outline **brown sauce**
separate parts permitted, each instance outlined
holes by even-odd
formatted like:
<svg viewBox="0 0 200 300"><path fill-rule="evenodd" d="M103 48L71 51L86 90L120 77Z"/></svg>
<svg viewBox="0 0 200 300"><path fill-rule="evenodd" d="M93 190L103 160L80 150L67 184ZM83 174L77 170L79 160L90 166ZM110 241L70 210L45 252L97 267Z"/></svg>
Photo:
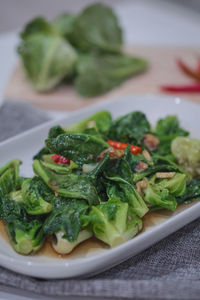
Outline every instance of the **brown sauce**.
<svg viewBox="0 0 200 300"><path fill-rule="evenodd" d="M99 240L95 238L90 238L77 246L71 253L63 255L59 254L55 251L51 245L50 240L47 240L43 247L38 251L36 255L52 257L59 258L68 258L73 259L81 257L88 257L86 256L90 253L99 252L103 250L104 249L108 249L109 247L105 244Z"/></svg>
<svg viewBox="0 0 200 300"><path fill-rule="evenodd" d="M195 202L193 202L189 204L181 204L177 207L175 211L171 211L163 209L162 210L154 211L151 212L146 214L143 218L143 227L141 232L144 232L148 230L149 228L159 224L166 220L170 217L177 214L186 208L188 208L195 204Z"/></svg>
<svg viewBox="0 0 200 300"><path fill-rule="evenodd" d="M71 253L64 255L59 254L52 248L50 239L47 239L44 245L35 255L38 256L42 256L58 258L68 258L73 259L86 257L91 254L96 252L100 252L105 249L110 249L107 245L99 240L93 237L85 241L77 246ZM155 211L149 213L144 216L143 221L143 227L140 233L146 231L150 228L161 223L167 219L171 216L177 214L185 208L191 207L196 202L193 202L189 204L182 204L177 207L177 209L173 212L165 210ZM4 239L11 245L6 229L4 222L0 220L0 236Z"/></svg>

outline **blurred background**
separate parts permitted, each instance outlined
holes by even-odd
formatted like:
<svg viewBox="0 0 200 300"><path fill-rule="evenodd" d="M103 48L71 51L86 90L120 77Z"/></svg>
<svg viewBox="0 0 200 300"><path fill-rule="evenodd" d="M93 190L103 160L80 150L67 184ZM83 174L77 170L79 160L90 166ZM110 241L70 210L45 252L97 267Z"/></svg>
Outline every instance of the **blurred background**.
<svg viewBox="0 0 200 300"><path fill-rule="evenodd" d="M47 17L52 18L59 14L61 12L67 10L72 13L76 13L80 10L85 6L98 1L86 0L77 0L73 1L69 0L29 0L0 0L0 32L12 30L23 25L29 20L35 16L39 15L43 15ZM175 10L185 8L188 10L188 14L194 12L197 16L197 18L200 13L200 1L198 0L146 0L147 1L141 0L101 0L97 2L105 3L113 7L121 5L126 5L131 3L134 8L134 5L140 5L146 4L147 7L152 5L156 5L161 8L166 9L166 4L170 4L173 5ZM181 10L179 13L181 14Z"/></svg>
<svg viewBox="0 0 200 300"><path fill-rule="evenodd" d="M14 0L0 0L0 33L11 31L18 29L35 16L42 15L50 19L52 19L63 11L68 11L72 13L76 13L89 4L96 2L101 2L112 6L120 17L122 25L125 29L125 39L129 42L141 43L180 44L185 44L189 43L196 44L200 44L200 40L196 34L199 29L200 19L200 0L120 0L101 0L97 1L87 0L78 0L74 1L68 0ZM162 29L163 35L159 34Z"/></svg>

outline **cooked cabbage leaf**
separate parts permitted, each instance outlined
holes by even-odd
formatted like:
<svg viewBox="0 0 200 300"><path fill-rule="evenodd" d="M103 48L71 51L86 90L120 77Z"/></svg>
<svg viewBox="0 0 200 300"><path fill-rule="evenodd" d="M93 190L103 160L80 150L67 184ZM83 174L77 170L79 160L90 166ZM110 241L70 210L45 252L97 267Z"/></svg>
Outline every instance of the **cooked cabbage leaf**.
<svg viewBox="0 0 200 300"><path fill-rule="evenodd" d="M173 140L171 146L171 150L173 154L176 158L179 164L194 177L199 176L200 176L200 140L193 139L185 137L177 137L177 138Z"/></svg>
<svg viewBox="0 0 200 300"><path fill-rule="evenodd" d="M95 187L90 180L86 177L82 175L69 173L68 169L64 167L60 166L56 166L53 164L47 163L37 160L33 161L33 167L34 171L52 190L58 194L67 198L82 199L86 200L89 205L95 205L99 203L99 198Z"/></svg>
<svg viewBox="0 0 200 300"><path fill-rule="evenodd" d="M142 222L133 211L131 207L126 203L122 202L114 197L109 199L109 201L96 206L93 206L90 211L89 215L83 216L82 219L83 226L90 230L92 230L95 236L112 247L119 245L130 239L134 236L141 230L142 226Z"/></svg>
<svg viewBox="0 0 200 300"><path fill-rule="evenodd" d="M189 132L181 128L177 116L168 116L164 118L157 121L156 127L155 129L155 133L159 139L160 140L160 144L156 152L162 155L166 155L170 154L171 150L171 148L170 150L172 140L176 138L178 136L188 136Z"/></svg>
<svg viewBox="0 0 200 300"><path fill-rule="evenodd" d="M95 136L80 133L67 133L59 135L55 138L50 138L46 140L46 145L50 152L54 153L59 154L70 159L79 164L89 163L92 162L96 162L96 159L98 155L99 154L104 150L109 147L107 143L102 139Z"/></svg>
<svg viewBox="0 0 200 300"><path fill-rule="evenodd" d="M108 133L108 137L112 140L114 140L126 143L135 144L140 144L146 133L150 132L150 124L147 119L144 113L143 113L139 111L135 111L123 116L118 118L114 121L113 122L110 128Z"/></svg>

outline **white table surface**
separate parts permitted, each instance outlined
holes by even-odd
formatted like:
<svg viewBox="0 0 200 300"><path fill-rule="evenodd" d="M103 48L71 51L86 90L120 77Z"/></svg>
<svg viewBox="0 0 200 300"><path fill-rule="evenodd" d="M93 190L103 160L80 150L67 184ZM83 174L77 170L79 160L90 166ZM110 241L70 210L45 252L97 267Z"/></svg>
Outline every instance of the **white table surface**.
<svg viewBox="0 0 200 300"><path fill-rule="evenodd" d="M155 0L134 0L129 3L123 4L123 1L115 7L117 13L120 18L121 24L124 29L125 42L128 44L152 45L183 46L200 46L199 31L200 33L200 19L199 14L185 9L185 8L168 3ZM18 35L17 31L0 35L0 104L3 99L3 92L7 81L17 61L16 49L18 42ZM12 288L4 287L0 285L0 299L11 299L17 300L38 299L43 300L56 298L39 296ZM52 111L48 113L52 118L56 118L58 119L64 115L62 113ZM80 299L80 297L69 297L61 298L59 297L55 299Z"/></svg>

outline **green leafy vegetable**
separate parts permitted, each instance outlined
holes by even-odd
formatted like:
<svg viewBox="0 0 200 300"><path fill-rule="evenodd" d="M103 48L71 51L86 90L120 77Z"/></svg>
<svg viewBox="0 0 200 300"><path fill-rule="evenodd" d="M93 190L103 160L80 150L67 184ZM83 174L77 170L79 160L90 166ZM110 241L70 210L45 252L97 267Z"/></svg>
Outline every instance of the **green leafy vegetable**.
<svg viewBox="0 0 200 300"><path fill-rule="evenodd" d="M189 202L200 199L200 178L198 178L191 180L187 185L184 194L177 198L177 201L178 203Z"/></svg>
<svg viewBox="0 0 200 300"><path fill-rule="evenodd" d="M117 17L116 17L111 8L108 7L99 3L91 5L85 9L83 11L76 19L74 24L73 29L71 40L75 46L83 51L100 50L110 52L120 52L122 45L122 31L118 23Z"/></svg>
<svg viewBox="0 0 200 300"><path fill-rule="evenodd" d="M58 33L59 34L67 39L69 39L73 31L74 25L76 18L76 17L67 13L63 13L54 20L52 24L53 27Z"/></svg>
<svg viewBox="0 0 200 300"><path fill-rule="evenodd" d="M52 164L46 163L41 161L35 160L33 164L33 168L36 174L41 177L46 184L54 191L60 195L69 198L81 199L85 199L90 205L95 205L99 203L98 195L95 187L88 178L81 175L69 173L69 172L65 167L59 166L55 166Z"/></svg>
<svg viewBox="0 0 200 300"><path fill-rule="evenodd" d="M149 206L158 207L167 209L172 210L172 211L176 209L177 205L176 198L172 195L170 194L168 189L161 189L157 186L153 184L149 184L147 188L144 191L144 199Z"/></svg>
<svg viewBox="0 0 200 300"><path fill-rule="evenodd" d="M36 175L32 178L20 177L19 170L20 161L16 159L9 162L0 168L0 218L5 223L8 234L15 250L22 254L31 254L41 248L47 237L55 251L61 254L68 254L78 245L93 235L110 246L114 247L134 237L142 228L142 219L149 211L165 209L174 211L178 204L200 200L200 141L184 137L188 132L180 128L178 118L171 116L159 120L154 131L143 113L138 111L132 112L113 121L109 111L100 111L71 126L64 128L58 125L50 128L45 145L35 157L39 158L33 161L33 169ZM149 152L145 148L145 141L152 133L160 139L160 144L158 148ZM27 35L36 35L37 27L44 26L40 23L32 24L27 30ZM133 153L134 144L139 146L139 154ZM29 38L24 35L24 41Z"/></svg>
<svg viewBox="0 0 200 300"><path fill-rule="evenodd" d="M48 138L55 138L59 135L66 132L64 130L61 126L57 125L50 128L48 135ZM49 155L50 152L49 151L47 147L43 147L36 155L34 155L33 159L37 159L42 160L44 156Z"/></svg>
<svg viewBox="0 0 200 300"><path fill-rule="evenodd" d="M173 166L164 164L162 165L152 166L145 170L141 172L135 173L133 177L133 179L134 183L135 183L141 180L146 177L150 176L156 173L157 172L175 172L179 170Z"/></svg>
<svg viewBox="0 0 200 300"><path fill-rule="evenodd" d="M77 238L80 230L81 229L81 225L80 216L86 214L86 213L88 209L88 205L85 201L77 200L73 200L75 199L70 200L62 198L58 198L55 203L54 206L53 210L50 215L49 215L45 221L44 226L44 231L46 235L51 235L58 232L62 230L64 231L64 237L70 241L70 242L74 242Z"/></svg>
<svg viewBox="0 0 200 300"><path fill-rule="evenodd" d="M78 92L85 97L89 97L104 93L121 84L125 80L131 76L139 73L143 71L147 68L147 62L141 58L128 56L129 55L121 54L116 55L110 54L88 54L80 57L77 63L77 71L78 75L75 79L75 87Z"/></svg>
<svg viewBox="0 0 200 300"><path fill-rule="evenodd" d="M145 203L143 199L133 186L123 179L119 177L109 177L107 178L111 181L110 185L108 182L107 187L107 193L109 198L114 197L119 199L123 202L127 202L134 212L136 214L140 217L142 217L148 212L148 208Z"/></svg>
<svg viewBox="0 0 200 300"><path fill-rule="evenodd" d="M122 53L123 40L122 37L122 30L119 24L118 19L110 7L97 3L87 7L78 15L72 15L68 13L64 13L60 15L52 22L48 22L42 17L35 18L26 25L20 36L21 40L18 48L18 52L21 58L25 72L37 92L46 92L52 90L61 82L66 83L70 82L74 84L78 92L85 97L92 97L110 90L131 76L139 73L143 71L147 68L147 62L139 57L132 57Z"/></svg>
<svg viewBox="0 0 200 300"><path fill-rule="evenodd" d="M59 154L70 159L79 164L88 163L96 161L97 156L104 150L108 148L108 144L101 139L95 136L84 134L75 133L71 134L70 133L60 134L57 138L51 138L46 140L46 145L50 152L54 153Z"/></svg>
<svg viewBox="0 0 200 300"><path fill-rule="evenodd" d="M147 203L150 206L163 208L171 210L175 210L177 206L177 204L176 197L181 196L185 193L186 187L186 174L176 173L175 174L172 178L162 179L156 178L156 174L150 179L149 180L145 179L147 184L147 186L144 190L144 199Z"/></svg>
<svg viewBox="0 0 200 300"><path fill-rule="evenodd" d="M173 154L176 158L179 164L194 177L199 176L200 174L200 141L198 140L193 139L184 137L176 137L178 138L174 139L171 145L171 150Z"/></svg>
<svg viewBox="0 0 200 300"><path fill-rule="evenodd" d="M38 33L50 34L55 33L55 32L52 26L42 17L38 17L32 20L25 26L24 30L20 33L20 37L24 40L26 40L29 36L33 34Z"/></svg>
<svg viewBox="0 0 200 300"><path fill-rule="evenodd" d="M142 222L134 213L127 203L122 202L115 198L111 198L108 202L100 204L102 205L93 206L88 216L83 216L82 218L83 226L92 230L95 236L112 247L119 245L124 242L130 239L134 236L141 230L142 226Z"/></svg>
<svg viewBox="0 0 200 300"><path fill-rule="evenodd" d="M106 111L100 111L96 113L79 122L67 127L65 130L66 132L75 133L79 132L79 133L86 129L89 129L94 128L100 133L106 133L110 126L111 126L112 118L110 112Z"/></svg>
<svg viewBox="0 0 200 300"><path fill-rule="evenodd" d="M160 180L160 181L157 185L157 186L160 190L165 189L167 189L170 193L171 194L175 196L180 196L184 194L186 187L186 175L184 174L176 173L173 178L169 179L164 179Z"/></svg>
<svg viewBox="0 0 200 300"><path fill-rule="evenodd" d="M21 161L17 160L13 160L9 162L2 167L0 169L0 198L8 194L13 190L19 186L19 166L21 163Z"/></svg>
<svg viewBox="0 0 200 300"><path fill-rule="evenodd" d="M15 250L21 254L25 254L27 255L33 252L35 252L41 248L44 242L44 238L45 238L42 227L43 223L38 219L33 219L28 216L25 211L22 204L18 202L11 200L8 196L1 199L2 218L6 224L6 228L13 246Z"/></svg>
<svg viewBox="0 0 200 300"><path fill-rule="evenodd" d="M135 144L140 144L146 133L150 132L150 125L146 117L143 112L135 111L137 112L132 112L115 120L111 126L109 130L108 135L111 140L114 140L126 143Z"/></svg>
<svg viewBox="0 0 200 300"><path fill-rule="evenodd" d="M160 144L158 148L157 152L162 155L166 155L170 153L170 148L172 140L176 138L178 136L186 136L189 134L188 131L185 130L180 127L179 121L177 117L175 116L167 116L166 118L158 120L157 125L156 123L155 133L158 137L161 143Z"/></svg>
<svg viewBox="0 0 200 300"><path fill-rule="evenodd" d="M54 88L58 84L59 84L64 77L73 75L75 64L77 59L77 55L75 49L65 40L61 37L53 34L35 33L28 36L23 40L18 48L18 52L21 57L25 70L29 79L32 83L37 91L41 92L45 92L50 90Z"/></svg>
<svg viewBox="0 0 200 300"><path fill-rule="evenodd" d="M65 133L65 131L61 126L57 125L51 128L50 129L48 134L48 138L55 138L61 134Z"/></svg>
<svg viewBox="0 0 200 300"><path fill-rule="evenodd" d="M42 180L37 177L32 178L34 179L26 179L22 185L22 196L24 204L24 206L27 212L28 213L32 215L40 215L48 213L52 210L52 206L50 202L54 196L49 188L44 184Z"/></svg>

